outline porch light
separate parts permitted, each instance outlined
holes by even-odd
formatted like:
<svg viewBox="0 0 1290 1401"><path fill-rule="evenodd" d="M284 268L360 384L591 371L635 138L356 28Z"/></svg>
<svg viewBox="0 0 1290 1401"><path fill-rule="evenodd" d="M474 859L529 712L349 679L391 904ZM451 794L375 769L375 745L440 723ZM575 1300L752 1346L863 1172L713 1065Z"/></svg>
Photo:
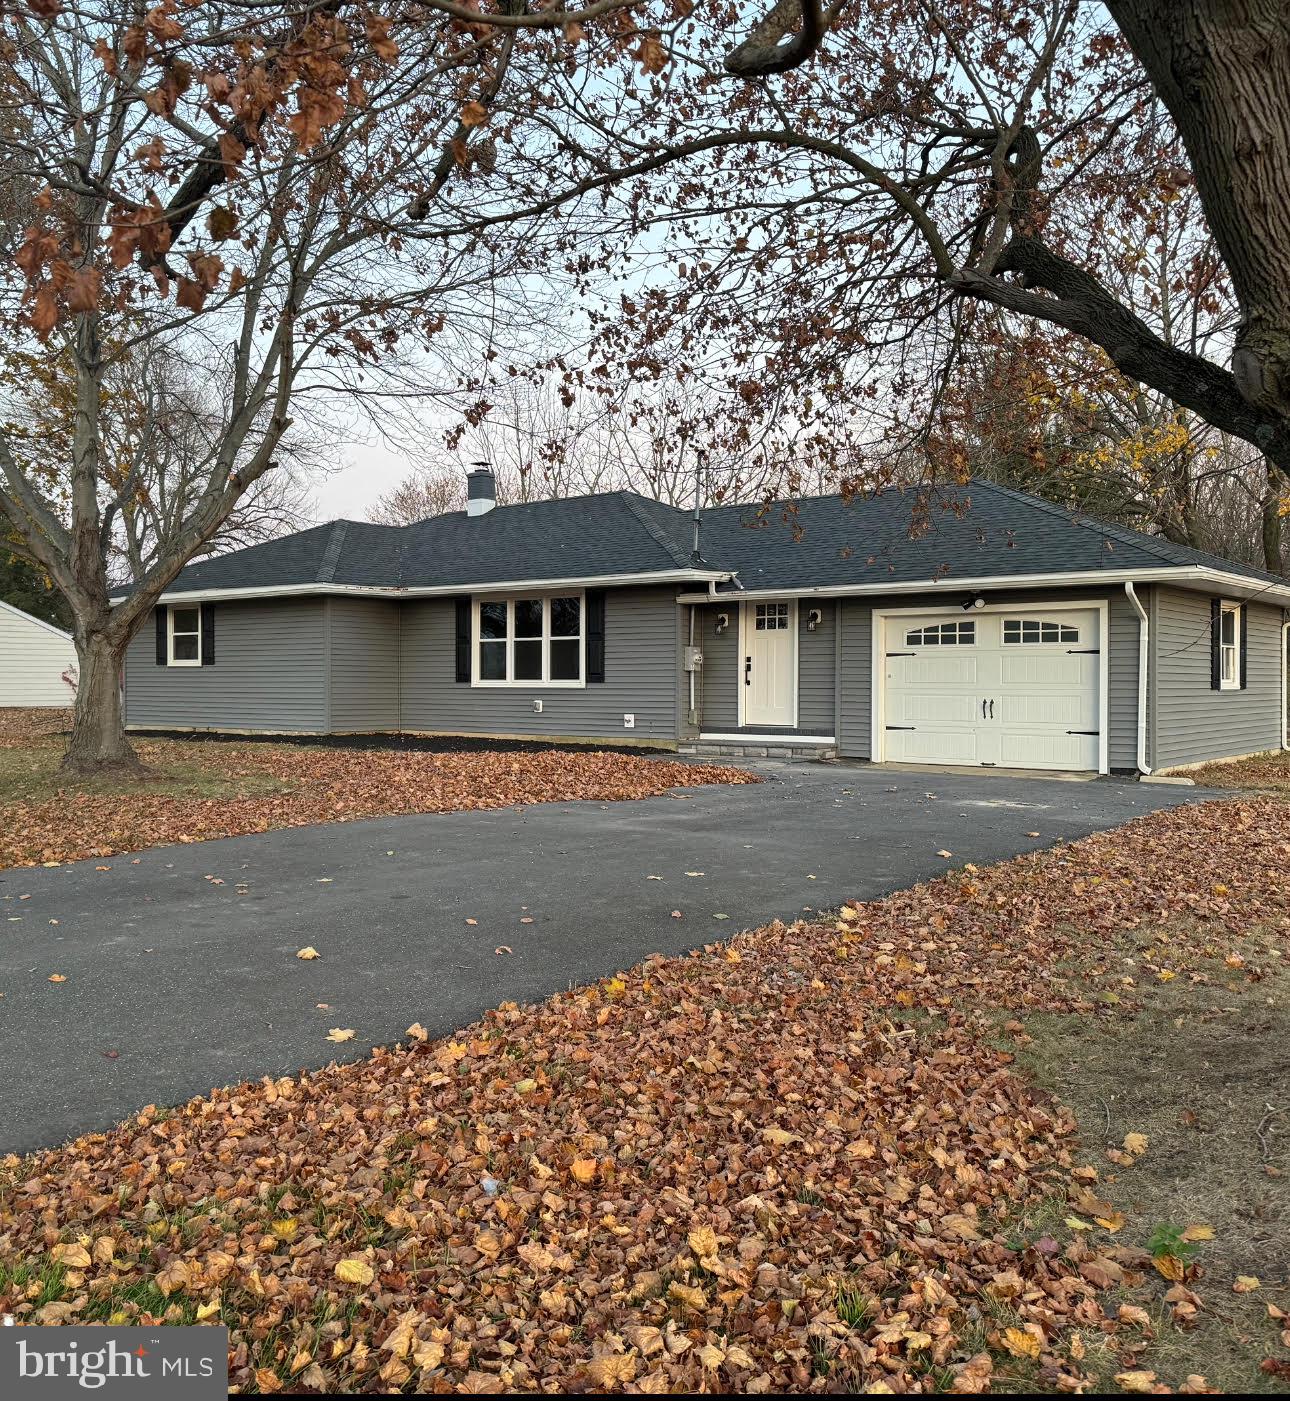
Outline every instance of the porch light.
<svg viewBox="0 0 1290 1401"><path fill-rule="evenodd" d="M725 632L729 625L729 615L726 613L719 613L716 618L715 630L717 634L721 634Z"/></svg>

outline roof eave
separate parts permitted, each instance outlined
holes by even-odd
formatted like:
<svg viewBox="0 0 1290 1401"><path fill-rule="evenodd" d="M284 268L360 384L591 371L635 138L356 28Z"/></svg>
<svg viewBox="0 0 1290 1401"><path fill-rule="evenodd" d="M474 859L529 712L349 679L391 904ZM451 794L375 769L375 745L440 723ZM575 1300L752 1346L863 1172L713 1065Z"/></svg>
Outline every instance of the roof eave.
<svg viewBox="0 0 1290 1401"><path fill-rule="evenodd" d="M1202 566L1166 566L1138 569L1066 571L1016 575L990 575L969 577L946 575L928 579L771 588L743 588L716 596L722 600L795 597L834 597L936 592L953 593L971 589L992 590L1015 588L1108 585L1155 582L1168 583L1188 589L1215 592L1241 599L1260 598L1290 606L1290 582L1282 584ZM688 603L712 602L712 594L682 594L680 601Z"/></svg>
<svg viewBox="0 0 1290 1401"><path fill-rule="evenodd" d="M607 587L658 584L712 584L732 578L731 571L678 569L641 573L456 583L437 586L371 586L311 582L256 587L168 589L159 596L158 603L183 602L187 603L265 599L307 596L354 596L395 601L472 594L507 593L527 589L546 591L563 588ZM113 603L123 602L129 594L118 594L111 597Z"/></svg>

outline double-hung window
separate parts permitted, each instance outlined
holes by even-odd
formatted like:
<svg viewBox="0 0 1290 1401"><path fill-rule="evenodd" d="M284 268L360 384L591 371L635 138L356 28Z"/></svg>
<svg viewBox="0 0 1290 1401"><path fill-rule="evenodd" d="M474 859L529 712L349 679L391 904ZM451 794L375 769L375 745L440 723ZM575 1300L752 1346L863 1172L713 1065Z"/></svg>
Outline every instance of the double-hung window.
<svg viewBox="0 0 1290 1401"><path fill-rule="evenodd" d="M183 607L171 606L168 611L167 663L171 666L201 666L201 610L199 606Z"/></svg>
<svg viewBox="0 0 1290 1401"><path fill-rule="evenodd" d="M1240 658L1241 604L1223 602L1219 617L1219 673L1220 689L1240 689Z"/></svg>
<svg viewBox="0 0 1290 1401"><path fill-rule="evenodd" d="M477 599L474 605L473 685L479 686L552 686L581 687L584 683L584 600L581 594L551 596L547 595L505 599Z"/></svg>

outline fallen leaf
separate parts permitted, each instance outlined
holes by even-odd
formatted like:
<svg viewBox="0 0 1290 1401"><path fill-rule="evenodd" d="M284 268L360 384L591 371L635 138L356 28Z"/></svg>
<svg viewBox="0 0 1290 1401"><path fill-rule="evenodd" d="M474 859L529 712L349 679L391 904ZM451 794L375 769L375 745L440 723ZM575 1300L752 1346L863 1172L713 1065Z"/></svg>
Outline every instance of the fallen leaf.
<svg viewBox="0 0 1290 1401"><path fill-rule="evenodd" d="M716 1235L711 1226L705 1224L694 1228L689 1232L687 1238L690 1248L701 1261L714 1258L717 1254L718 1246Z"/></svg>
<svg viewBox="0 0 1290 1401"><path fill-rule="evenodd" d="M1041 1341L1027 1330L1008 1326L1003 1333L1003 1343L1006 1349L1016 1357L1037 1360L1042 1352Z"/></svg>
<svg viewBox="0 0 1290 1401"><path fill-rule="evenodd" d="M318 951L312 946L306 946L297 951L296 958L307 961L316 959L320 957Z"/></svg>
<svg viewBox="0 0 1290 1401"><path fill-rule="evenodd" d="M85 1269L91 1267L92 1261L89 1251L82 1245L78 1243L55 1244L50 1253L53 1261L73 1269Z"/></svg>
<svg viewBox="0 0 1290 1401"><path fill-rule="evenodd" d="M332 1028L329 1032L326 1039L335 1043L340 1043L349 1041L353 1039L355 1035L354 1029Z"/></svg>
<svg viewBox="0 0 1290 1401"><path fill-rule="evenodd" d="M368 1262L360 1257L346 1257L336 1263L334 1270L335 1276L345 1283L364 1286L372 1283L375 1277L374 1270Z"/></svg>
<svg viewBox="0 0 1290 1401"><path fill-rule="evenodd" d="M1115 1380L1122 1390L1133 1393L1151 1393L1154 1389L1156 1375L1153 1371L1141 1370L1120 1372L1115 1375Z"/></svg>

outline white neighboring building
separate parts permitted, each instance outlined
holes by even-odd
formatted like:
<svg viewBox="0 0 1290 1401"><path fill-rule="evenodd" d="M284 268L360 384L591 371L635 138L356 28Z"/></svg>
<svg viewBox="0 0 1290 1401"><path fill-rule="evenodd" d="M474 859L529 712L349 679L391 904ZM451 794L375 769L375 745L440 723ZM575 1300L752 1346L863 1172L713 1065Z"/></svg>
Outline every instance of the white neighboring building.
<svg viewBox="0 0 1290 1401"><path fill-rule="evenodd" d="M0 707L70 707L75 699L74 689L63 677L65 673L76 676L76 653L71 635L0 600Z"/></svg>

